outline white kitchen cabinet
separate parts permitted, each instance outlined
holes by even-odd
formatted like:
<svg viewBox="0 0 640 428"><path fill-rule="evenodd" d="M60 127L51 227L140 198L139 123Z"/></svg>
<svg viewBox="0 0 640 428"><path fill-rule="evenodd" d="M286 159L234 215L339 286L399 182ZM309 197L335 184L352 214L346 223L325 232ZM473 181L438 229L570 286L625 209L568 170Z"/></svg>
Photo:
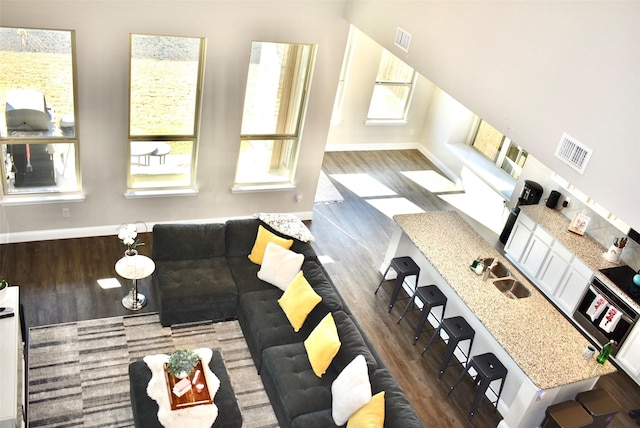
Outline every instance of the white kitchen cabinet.
<svg viewBox="0 0 640 428"><path fill-rule="evenodd" d="M505 246L505 252L508 258L555 304L568 316L572 315L579 301L589 284L593 271L552 235L530 218L522 213L518 217L511 235Z"/></svg>
<svg viewBox="0 0 640 428"><path fill-rule="evenodd" d="M563 245L557 241L553 241L548 253L540 268L538 275L536 277L539 286L545 294L554 296L566 272L574 255Z"/></svg>
<svg viewBox="0 0 640 428"><path fill-rule="evenodd" d="M593 272L590 267L585 264L578 258L574 256L573 257L562 280L554 294L554 302L567 314L572 316L579 302L589 285Z"/></svg>
<svg viewBox="0 0 640 428"><path fill-rule="evenodd" d="M519 262L526 248L533 233L533 230L536 226L535 222L523 213L520 213L505 245L505 252L512 261Z"/></svg>
<svg viewBox="0 0 640 428"><path fill-rule="evenodd" d="M625 368L625 372L636 379L637 382L640 383L640 324L636 324L627 337L622 346L616 355L616 362Z"/></svg>
<svg viewBox="0 0 640 428"><path fill-rule="evenodd" d="M535 278L538 278L540 270L554 240L554 237L541 227L536 227L531 237L529 242L522 255L519 262L522 270L525 275Z"/></svg>
<svg viewBox="0 0 640 428"><path fill-rule="evenodd" d="M25 426L24 415L24 403L25 397L24 372L25 368L24 349L20 327L19 314L19 291L18 287L13 286L6 289L6 293L0 302L0 306L13 308L15 313L12 317L0 319L0 365L1 369L0 374L0 419L0 428L16 428Z"/></svg>

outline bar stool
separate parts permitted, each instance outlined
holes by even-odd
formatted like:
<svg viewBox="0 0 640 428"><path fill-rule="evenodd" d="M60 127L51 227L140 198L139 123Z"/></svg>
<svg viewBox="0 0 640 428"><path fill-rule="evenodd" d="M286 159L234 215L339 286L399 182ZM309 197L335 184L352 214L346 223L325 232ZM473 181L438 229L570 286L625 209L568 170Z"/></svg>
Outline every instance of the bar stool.
<svg viewBox="0 0 640 428"><path fill-rule="evenodd" d="M589 427L599 428L608 426L615 416L621 409L621 405L608 393L602 389L595 389L593 390L581 392L576 395L576 401L581 404L584 409L593 417L593 423Z"/></svg>
<svg viewBox="0 0 640 428"><path fill-rule="evenodd" d="M463 364L469 363L469 357L473 343L475 332L463 317L459 316L455 316L443 320L436 329L426 346L423 350L421 356L425 353L437 338L447 343L446 351L443 357L438 378L441 379L445 371L450 365L450 361L456 348L460 349L466 359ZM466 355L459 346L460 341L469 340L469 346ZM440 335L441 329L446 332L448 339L443 339Z"/></svg>
<svg viewBox="0 0 640 428"><path fill-rule="evenodd" d="M591 423L593 423L593 419L579 403L573 400L569 400L564 402L559 403L549 406L546 410L546 416L544 422L543 420L542 428L581 428L590 426Z"/></svg>
<svg viewBox="0 0 640 428"><path fill-rule="evenodd" d="M390 269L393 269L397 274L397 278L391 295L388 312L391 312L406 277L411 276L415 276L415 287L417 289L420 270L419 266L414 261L411 257L406 256L402 257L393 258L389 266L386 270L381 281L373 294L377 294L378 291L382 286L385 281L386 276Z"/></svg>
<svg viewBox="0 0 640 428"><path fill-rule="evenodd" d="M507 374L507 370L492 352L479 355L473 356L467 364L465 368L447 394L452 392L471 367L478 373L474 379L474 383L478 386L475 397L472 404L468 419L471 420L475 413L485 392L489 389L496 395L496 401L491 403L494 407L494 411L497 410L497 406L503 389ZM497 380L501 380L500 388L497 393L491 388L490 384Z"/></svg>
<svg viewBox="0 0 640 428"><path fill-rule="evenodd" d="M415 345L425 326L428 316L433 308L442 306L442 314L439 322L442 322L446 308L447 298L436 285L429 285L427 286L416 287L414 293L410 299L397 323L399 324L408 312L411 306L418 307L414 304L416 298L421 301L423 305L419 321L415 331L413 343Z"/></svg>

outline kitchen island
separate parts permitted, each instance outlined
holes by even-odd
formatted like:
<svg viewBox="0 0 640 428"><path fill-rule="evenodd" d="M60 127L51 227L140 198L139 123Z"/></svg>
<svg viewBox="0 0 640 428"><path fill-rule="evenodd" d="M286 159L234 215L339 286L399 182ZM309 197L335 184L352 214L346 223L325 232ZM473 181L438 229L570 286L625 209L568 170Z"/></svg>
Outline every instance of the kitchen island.
<svg viewBox="0 0 640 428"><path fill-rule="evenodd" d="M585 360L581 353L589 342L546 299L543 295L467 223L454 211L439 211L419 214L397 215L393 217L398 226L392 237L383 265L385 269L393 257L411 256L421 268L419 285L436 284L448 298L445 317L462 315L476 332L471 356L492 351L509 371L498 407L503 418L498 427L513 428L540 426L549 405L574 398L578 392L592 389L600 376L617 371L610 363L599 365L594 359ZM486 280L472 272L469 266L476 257L498 257L511 272L513 277L521 281L532 292L528 298L510 299L494 286L491 279Z"/></svg>

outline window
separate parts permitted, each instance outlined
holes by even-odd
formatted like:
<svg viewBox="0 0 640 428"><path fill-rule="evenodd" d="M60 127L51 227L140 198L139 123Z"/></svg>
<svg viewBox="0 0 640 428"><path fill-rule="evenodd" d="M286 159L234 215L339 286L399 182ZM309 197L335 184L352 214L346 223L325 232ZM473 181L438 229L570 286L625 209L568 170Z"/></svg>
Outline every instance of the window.
<svg viewBox="0 0 640 428"><path fill-rule="evenodd" d="M503 170L517 180L527 159L528 153L485 121L481 119L472 142L472 146L483 154Z"/></svg>
<svg viewBox="0 0 640 428"><path fill-rule="evenodd" d="M345 91L347 82L347 78L351 64L358 30L351 24L347 42L347 43L340 74L331 120L332 124L336 124L341 121L342 111L345 95Z"/></svg>
<svg viewBox="0 0 640 428"><path fill-rule="evenodd" d="M313 45L260 42L253 42L251 52L241 131L240 151L235 180L235 191L255 187L275 187L292 185L299 148L301 132L312 66L312 61L315 49Z"/></svg>
<svg viewBox="0 0 640 428"><path fill-rule="evenodd" d="M195 189L195 170L201 103L205 39L199 38L131 34L130 39L130 90L129 123L129 161L128 188L129 194L148 191L164 191L180 189Z"/></svg>
<svg viewBox="0 0 640 428"><path fill-rule="evenodd" d="M367 116L367 120L391 120L395 121L402 120L406 120L406 118L414 85L416 74L413 69L386 50L383 51L376 78L376 80Z"/></svg>
<svg viewBox="0 0 640 428"><path fill-rule="evenodd" d="M75 32L69 31L0 27L0 138L2 145L2 185L3 195L57 195L80 192L78 123L76 115L75 54Z"/></svg>

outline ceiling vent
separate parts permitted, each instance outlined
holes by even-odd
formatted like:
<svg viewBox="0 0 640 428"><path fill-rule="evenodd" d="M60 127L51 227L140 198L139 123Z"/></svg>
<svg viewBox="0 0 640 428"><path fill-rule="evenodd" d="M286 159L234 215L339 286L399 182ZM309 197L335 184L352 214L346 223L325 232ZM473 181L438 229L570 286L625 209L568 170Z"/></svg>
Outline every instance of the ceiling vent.
<svg viewBox="0 0 640 428"><path fill-rule="evenodd" d="M560 142L556 150L555 156L576 170L581 174L583 174L587 164L593 151L565 133L562 137Z"/></svg>
<svg viewBox="0 0 640 428"><path fill-rule="evenodd" d="M395 41L395 45L397 46L406 52L408 52L409 47L411 39L411 34L404 30L399 27L398 27L396 32Z"/></svg>

